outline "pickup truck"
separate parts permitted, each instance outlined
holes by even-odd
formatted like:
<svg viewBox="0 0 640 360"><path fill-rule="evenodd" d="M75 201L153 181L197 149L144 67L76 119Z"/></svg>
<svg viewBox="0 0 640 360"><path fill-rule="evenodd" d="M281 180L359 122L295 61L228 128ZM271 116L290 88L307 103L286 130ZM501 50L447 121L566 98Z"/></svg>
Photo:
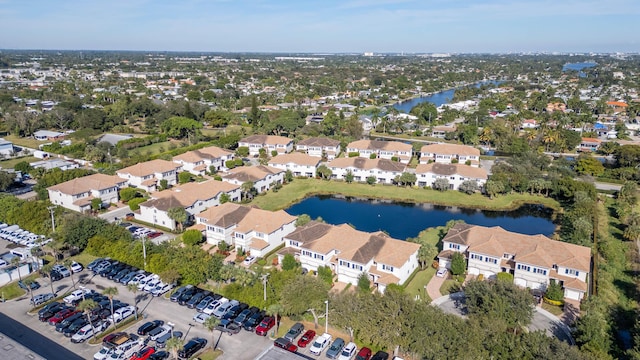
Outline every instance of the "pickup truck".
<svg viewBox="0 0 640 360"><path fill-rule="evenodd" d="M79 289L81 290L76 290L74 291L70 294L63 298L63 300L66 304L70 304L77 300L82 299L83 297L91 292L91 290L87 289Z"/></svg>
<svg viewBox="0 0 640 360"><path fill-rule="evenodd" d="M219 324L215 327L215 330L217 330L221 332L225 332L229 335L231 335L236 334L240 332L241 326L228 319L223 319L225 320L221 320Z"/></svg>

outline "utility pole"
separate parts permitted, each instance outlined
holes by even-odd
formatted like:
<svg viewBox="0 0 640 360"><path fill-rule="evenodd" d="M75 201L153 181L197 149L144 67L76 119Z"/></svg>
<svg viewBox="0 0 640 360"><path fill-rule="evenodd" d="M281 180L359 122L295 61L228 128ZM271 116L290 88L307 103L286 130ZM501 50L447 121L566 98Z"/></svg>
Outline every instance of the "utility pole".
<svg viewBox="0 0 640 360"><path fill-rule="evenodd" d="M328 333L328 306L329 302L330 301L326 300L324 302L326 306L325 319L325 333Z"/></svg>
<svg viewBox="0 0 640 360"><path fill-rule="evenodd" d="M266 274L262 276L263 288L263 298L266 304L267 296L266 289L268 274Z"/></svg>
<svg viewBox="0 0 640 360"><path fill-rule="evenodd" d="M144 266L144 270L146 270L146 264L147 266L146 259L146 241L147 236L146 235L142 237L143 253Z"/></svg>
<svg viewBox="0 0 640 360"><path fill-rule="evenodd" d="M50 206L46 208L50 211L52 224L52 232L56 233L55 232L55 219L54 214L56 207L57 206Z"/></svg>

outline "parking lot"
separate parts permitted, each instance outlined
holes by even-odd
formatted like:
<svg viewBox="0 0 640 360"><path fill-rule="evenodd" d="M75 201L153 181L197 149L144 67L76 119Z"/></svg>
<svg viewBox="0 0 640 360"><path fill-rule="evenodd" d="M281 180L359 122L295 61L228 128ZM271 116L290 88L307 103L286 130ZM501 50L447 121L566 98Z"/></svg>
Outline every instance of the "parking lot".
<svg viewBox="0 0 640 360"><path fill-rule="evenodd" d="M106 287L116 287L119 293L114 297L119 300L131 304L137 303L139 309L144 315L144 321L140 321L122 331L135 332L139 326L146 321L158 319L175 324L174 330L186 333L187 340L197 336L207 339L209 348L220 336L218 347L225 353L218 359L254 359L274 344L268 337L261 337L243 330L234 336L222 335L218 331L210 332L202 325L191 320L196 311L172 302L164 297L154 297L147 293L139 292L135 296L125 286L99 276L95 276L86 269L74 276L81 281L83 286L101 293ZM26 314L30 309L28 294L17 299L0 304L0 309L5 314L70 350L85 359L92 359L94 354L101 348L98 344L93 346L86 343L74 344L61 334L56 332L53 326L39 321L37 315ZM55 292L60 295L72 290L72 278L68 277L53 283ZM39 279L42 287L34 292L34 295L50 291L48 279Z"/></svg>

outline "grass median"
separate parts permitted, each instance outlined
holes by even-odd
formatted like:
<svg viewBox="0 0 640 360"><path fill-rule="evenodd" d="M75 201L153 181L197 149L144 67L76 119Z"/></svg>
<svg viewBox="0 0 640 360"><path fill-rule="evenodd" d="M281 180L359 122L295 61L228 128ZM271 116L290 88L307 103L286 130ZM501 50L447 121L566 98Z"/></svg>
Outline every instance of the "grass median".
<svg viewBox="0 0 640 360"><path fill-rule="evenodd" d="M378 184L372 185L357 183L348 183L340 181L330 181L315 179L296 179L291 183L287 184L279 192L272 192L256 197L251 204L267 210L277 210L284 209L310 196L319 195L330 195L339 194L348 196L377 199L386 199L411 203L429 203L438 205L489 210L514 210L525 204L539 204L555 210L560 209L560 204L555 200L541 196L525 194L510 194L497 196L493 199L478 193L470 195L457 191L439 191L414 187L402 187Z"/></svg>

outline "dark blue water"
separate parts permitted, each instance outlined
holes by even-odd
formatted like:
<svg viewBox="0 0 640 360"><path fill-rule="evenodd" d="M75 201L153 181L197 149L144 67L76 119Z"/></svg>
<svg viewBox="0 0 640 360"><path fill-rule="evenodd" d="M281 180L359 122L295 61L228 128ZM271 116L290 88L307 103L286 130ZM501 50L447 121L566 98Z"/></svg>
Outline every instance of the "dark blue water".
<svg viewBox="0 0 640 360"><path fill-rule="evenodd" d="M583 62L581 63L568 63L563 66L562 71L570 71L568 70L580 71L586 68L594 67L598 64L594 62Z"/></svg>
<svg viewBox="0 0 640 360"><path fill-rule="evenodd" d="M399 111L405 113L409 113L412 108L417 105L424 102L429 102L433 103L437 107L449 103L453 97L456 89L445 90L447 91L438 92L428 96L418 97L394 104L393 107ZM499 85L505 81L487 80L489 81L482 81L472 85L478 88L484 85L490 84L495 85Z"/></svg>
<svg viewBox="0 0 640 360"><path fill-rule="evenodd" d="M500 226L506 230L530 235L541 234L548 236L553 234L555 227L551 220L552 211L544 207L533 205L526 205L517 210L511 211L487 211L423 204L397 203L384 200L370 200L351 198L340 198L329 196L314 196L306 199L285 210L288 214L295 215L307 214L313 219L320 217L327 223L335 224L349 223L359 230L370 232L381 230L386 231L391 236L398 239L404 239L417 236L419 232L427 228L444 225L451 219L460 219L470 224L486 226Z"/></svg>

